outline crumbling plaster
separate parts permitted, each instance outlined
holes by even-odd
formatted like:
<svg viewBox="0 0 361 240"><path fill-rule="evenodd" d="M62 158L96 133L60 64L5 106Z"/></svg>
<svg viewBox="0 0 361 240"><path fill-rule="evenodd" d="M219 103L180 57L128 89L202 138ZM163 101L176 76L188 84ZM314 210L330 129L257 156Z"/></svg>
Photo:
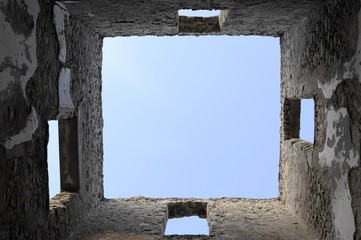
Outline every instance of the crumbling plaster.
<svg viewBox="0 0 361 240"><path fill-rule="evenodd" d="M360 24L359 1L335 1L334 5L321 10L316 16L312 16L297 28L286 33L282 39L282 97L291 99L314 98L318 105L315 118L315 142L307 143L297 139L283 139L281 147L281 178L280 185L281 199L291 206L295 213L318 228L323 239L358 239L360 235L360 221L352 198L357 198L356 193L350 183L349 175L352 169L358 169L360 164L360 129L358 121L360 112L358 95L346 90L345 86L351 85L358 89L355 78L359 81L360 61L357 62L360 42ZM302 35L307 32L314 33L308 36Z"/></svg>
<svg viewBox="0 0 361 240"><path fill-rule="evenodd" d="M66 52L67 50L65 32L65 27L69 21L69 14L65 6L60 2L55 2L54 7L54 23L57 35L57 37L59 44L59 59L62 63L66 63Z"/></svg>
<svg viewBox="0 0 361 240"><path fill-rule="evenodd" d="M66 239L89 208L96 206L103 197L102 178L102 147L101 86L100 82L102 38L81 23L71 20L65 9L56 7L54 1L1 0L0 5L0 68L1 69L0 113L0 239ZM81 135L79 139L81 187L78 193L62 192L49 201L47 164L48 120L63 119L78 116ZM73 44L68 44L68 39L74 39ZM89 68L80 67L83 64Z"/></svg>
<svg viewBox="0 0 361 240"><path fill-rule="evenodd" d="M67 63L66 58L67 54L66 33L66 27L69 21L69 14L65 6L60 2L55 2L54 7L54 23L57 35L57 38L59 46L59 59L63 66L60 71L59 75L58 84L58 93L59 103L57 119L68 118L74 115L75 109L71 95L71 89L72 85L71 78L71 69L66 67Z"/></svg>
<svg viewBox="0 0 361 240"><path fill-rule="evenodd" d="M38 117L35 108L17 106L17 98L24 98L23 101L27 101L26 86L28 82L35 72L38 63L37 60L36 24L39 11L39 3L28 0L20 3L16 2L9 2L6 6L3 2L0 6L1 8L0 14L2 33L3 38L0 38L0 44L3 48L0 52L0 99L5 102L0 108L0 112L3 116L0 121L0 125L9 131L13 130L14 134L0 134L0 138L6 148L10 149L19 144L25 142L30 141L38 126ZM18 121L18 116L27 116L20 122L14 127L13 120Z"/></svg>
<svg viewBox="0 0 361 240"><path fill-rule="evenodd" d="M355 225L354 216L351 203L351 196L348 181L348 172L350 168L357 167L359 163L359 151L354 148L351 140L350 127L350 122L346 108L341 108L336 112L332 106L326 112L327 125L326 142L322 151L318 153L321 167L326 167L330 168L335 178L332 184L334 189L331 198L331 203L337 236L341 239L353 239L353 235L355 231Z"/></svg>
<svg viewBox="0 0 361 240"><path fill-rule="evenodd" d="M58 90L59 100L59 112L57 118L69 118L74 113L75 107L72 100L71 93L71 85L72 87L71 78L71 70L68 68L66 68L62 67L59 74L58 84L59 92Z"/></svg>

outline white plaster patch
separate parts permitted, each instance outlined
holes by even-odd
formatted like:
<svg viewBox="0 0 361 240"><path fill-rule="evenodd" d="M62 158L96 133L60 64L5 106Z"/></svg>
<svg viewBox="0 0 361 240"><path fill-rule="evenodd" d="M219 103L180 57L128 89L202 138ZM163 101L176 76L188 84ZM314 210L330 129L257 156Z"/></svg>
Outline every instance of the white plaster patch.
<svg viewBox="0 0 361 240"><path fill-rule="evenodd" d="M30 0L26 0L23 2L27 5L28 13L33 17L34 23L34 27L29 37L27 39L24 35L20 35L14 32L9 22L5 21L6 17L4 13L0 10L0 27L1 31L0 46L0 64L10 61L11 65L16 68L19 73L22 69L26 68L26 72L22 71L22 75L19 75L19 78L25 99L26 97L25 89L28 81L34 73L37 67L37 59L36 50L37 46L36 41L36 25L37 19L39 12L39 6L38 1ZM14 69L5 68L5 70L0 72L0 77L1 81L0 87L0 91L4 90L8 85L16 80L16 77L12 73Z"/></svg>
<svg viewBox="0 0 361 240"><path fill-rule="evenodd" d="M331 201L334 224L336 231L336 239L349 240L353 240L355 229L354 215L351 203L351 197L348 180L348 172L350 168L357 167L360 159L360 153L352 145L351 133L347 134L345 132L349 126L346 126L349 120L348 113L346 108L341 108L337 111L332 107L326 110L327 127L326 134L326 142L323 149L319 154L320 164L323 167L329 167L331 170L342 173L339 177L335 178L336 184ZM358 27L359 27L356 53L349 62L344 63L344 72L342 76L335 75L335 77L331 79L329 83L322 84L318 81L318 85L326 99L330 99L339 83L344 80L350 79L357 76L361 83L361 10L358 15Z"/></svg>
<svg viewBox="0 0 361 240"><path fill-rule="evenodd" d="M59 60L64 63L66 62L66 50L67 50L65 34L65 26L67 21L68 23L69 19L69 14L66 9L65 5L59 2L55 2L57 3L54 6L54 19L53 19L56 30L60 49L59 54Z"/></svg>
<svg viewBox="0 0 361 240"><path fill-rule="evenodd" d="M336 111L332 106L330 109L326 109L327 121L326 144L325 142L324 149L319 153L320 165L323 167L328 167L340 172L342 176L335 178L336 184L336 189L334 190L331 202L337 239L348 240L353 240L353 235L355 231L355 225L353 212L351 202L351 197L348 180L348 173L349 168L356 167L358 166L359 157L359 153L353 148L350 149L350 146L346 146L346 144L351 142L351 134L345 134L342 127L349 127L344 125L348 117L348 113L346 108L341 108ZM344 163L347 163L348 167L344 170ZM327 145L329 140L332 144L332 146Z"/></svg>
<svg viewBox="0 0 361 240"><path fill-rule="evenodd" d="M354 167L358 166L359 155L357 151L353 148L349 153L349 158L346 157L345 141L347 140L351 143L351 139L344 139L341 143L342 138L349 137L351 136L342 134L337 135L337 131L340 131L340 127L339 124L344 118L348 117L348 113L346 108L341 108L336 112L332 106L327 112L327 123L326 142L323 150L319 154L320 163L323 168L325 166L332 167L334 163L338 163L341 165L346 161L350 167ZM335 139L335 141L332 147L328 146L327 141ZM335 148L341 144L343 147L343 149L339 151Z"/></svg>
<svg viewBox="0 0 361 240"><path fill-rule="evenodd" d="M6 140L4 145L6 149L11 149L15 146L22 143L32 140L32 137L39 125L38 115L37 114L33 106L30 114L27 118L26 124L25 128L21 130L19 134L13 136Z"/></svg>
<svg viewBox="0 0 361 240"><path fill-rule="evenodd" d="M75 108L71 97L71 72L69 68L62 68L60 71L58 83L59 99L59 113L57 117L58 119L61 118L66 118L70 116L74 111Z"/></svg>
<svg viewBox="0 0 361 240"><path fill-rule="evenodd" d="M352 78L356 75L359 79L359 82L361 82L361 10L358 15L358 26L359 28L358 33L357 48L356 53L349 62L344 63L345 73L344 71L343 76L337 76L337 72L335 77L331 79L329 83L325 83L323 84L318 81L318 86L322 91L325 98L330 99L332 96L338 84L344 79L348 79ZM337 77L342 77L342 79L337 79L339 78Z"/></svg>
<svg viewBox="0 0 361 240"><path fill-rule="evenodd" d="M336 185L337 183L336 189L334 193L333 199L331 200L333 208L332 210L334 217L334 221L336 232L337 239L348 240L354 240L353 236L355 231L355 225L353 211L351 205L351 199L350 190L348 184L348 174L343 174L340 179L336 179Z"/></svg>
<svg viewBox="0 0 361 240"><path fill-rule="evenodd" d="M5 64L6 68L0 72L0 91L5 89L12 83L19 81L22 89L24 98L27 99L25 90L27 83L37 69L37 56L36 51L37 47L36 38L36 24L39 12L40 11L38 1L30 0L25 0L24 3L27 7L28 13L33 17L34 27L28 37L27 37L22 34L17 34L12 28L11 24L5 20L7 16L0 10L0 28L2 32L0 39L0 64ZM32 110L26 121L26 126L17 134L7 139L4 144L5 148L10 149L19 144L25 142L32 140L32 137L39 125L38 116L34 108L32 106Z"/></svg>

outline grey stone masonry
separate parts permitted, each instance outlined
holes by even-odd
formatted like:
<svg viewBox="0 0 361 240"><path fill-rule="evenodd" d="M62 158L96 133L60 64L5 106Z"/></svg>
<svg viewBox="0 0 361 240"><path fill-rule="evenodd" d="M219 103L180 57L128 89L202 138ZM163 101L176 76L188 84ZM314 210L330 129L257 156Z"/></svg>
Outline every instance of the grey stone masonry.
<svg viewBox="0 0 361 240"><path fill-rule="evenodd" d="M302 239L307 240L314 240L318 238L313 234L295 216L291 214L288 208L277 199L269 199L265 200L253 199L230 198L212 199L152 199L140 197L126 199L106 199L96 208L91 210L87 220L83 222L72 236L70 240L91 239L161 239L242 239L253 240L258 239L277 240L279 239L290 240ZM202 204L207 206L205 212L210 230L209 236L203 235L195 235L181 236L173 235L165 236L164 232L168 217L173 214L169 211L170 206L178 205L185 206L190 206L194 210L198 210L202 209ZM179 208L177 216L190 215L189 208ZM200 212L194 211L192 215L199 216Z"/></svg>
<svg viewBox="0 0 361 240"><path fill-rule="evenodd" d="M301 239L350 240L361 239L361 164L360 160L361 134L361 25L360 0L111 0L44 1L33 0L0 0L0 240L27 239L175 239ZM102 104L102 47L104 37L147 35L161 36L188 35L256 35L280 37L281 81L273 84L280 84L280 132L279 197L275 199L156 199L137 198L125 199L104 199L103 180L103 127ZM62 189L54 198L49 199L48 158L49 120L60 120L61 152L60 158ZM210 230L210 235L192 236L162 236L168 218L190 215L207 218ZM300 101L305 98L315 101L314 124L314 142L300 140ZM189 17L177 15L180 9L221 10L218 17ZM253 95L259 94L256 87Z"/></svg>

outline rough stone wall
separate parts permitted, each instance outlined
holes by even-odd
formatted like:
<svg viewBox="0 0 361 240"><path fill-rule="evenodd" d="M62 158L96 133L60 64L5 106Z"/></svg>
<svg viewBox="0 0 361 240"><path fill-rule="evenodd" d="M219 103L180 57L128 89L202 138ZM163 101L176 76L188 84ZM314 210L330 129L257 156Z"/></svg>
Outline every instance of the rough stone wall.
<svg viewBox="0 0 361 240"><path fill-rule="evenodd" d="M150 1L135 0L116 2L109 0L100 1L96 0L66 1L62 0L66 5L71 13L86 23L98 33L104 37L125 36L134 36L155 35L159 36L174 35L199 35L203 34L218 35L259 35L278 36L294 25L306 18L311 10L324 5L324 1L300 0L274 0L270 1L256 0L211 0L207 1L201 0L180 0L176 1L170 0ZM216 24L212 23L212 18L201 19L199 18L179 18L177 11L181 9L211 9L226 10L228 16L221 16L219 20L220 26Z"/></svg>
<svg viewBox="0 0 361 240"><path fill-rule="evenodd" d="M205 33L214 34L247 35L252 34L281 36L282 71L281 94L282 109L281 128L280 199L299 217L318 232L321 239L361 239L361 170L360 166L361 120L361 18L359 0L338 0L320 1L303 0L247 1L216 0L208 1L127 1L114 5L112 0L66 1L66 6L59 2L28 0L0 0L0 213L0 239L67 239L85 218L88 210L103 203L102 148L101 75L102 36L201 34ZM49 201L47 165L48 120L76 118L78 130L78 153L79 167L79 192L62 192ZM315 102L315 143L309 143L299 139L299 107L301 98L313 98ZM186 18L186 32L179 28L180 20L176 10L185 8L227 10L219 26L210 19ZM235 227L234 222L243 218L232 211L230 223L217 216L213 230L225 223L230 232ZM211 21L210 28L202 24ZM222 215L229 215L225 207ZM265 217L263 213L256 218ZM212 32L214 25L217 32Z"/></svg>
<svg viewBox="0 0 361 240"><path fill-rule="evenodd" d="M280 188L280 198L300 217L318 232L321 239L359 239L361 230L360 217L360 161L360 115L361 111L360 86L360 54L361 46L360 13L359 15L360 4L358 0L348 0L346 1L330 1L327 6L312 14L308 19L298 26L286 32L281 39L282 77L281 84L282 106ZM315 116L315 138L314 143L305 142L290 133L294 128L299 128L299 122L293 125L286 119L291 111L289 101L302 98L312 98L316 101Z"/></svg>
<svg viewBox="0 0 361 240"><path fill-rule="evenodd" d="M66 239L86 211L103 199L102 170L102 126L101 103L101 57L102 39L96 34L76 20L72 21L63 6L51 1L18 0L14 1L0 0L0 177L0 239ZM79 193L61 193L49 202L47 164L48 120L65 119L77 116L80 134L78 141L80 146L81 184Z"/></svg>
<svg viewBox="0 0 361 240"><path fill-rule="evenodd" d="M47 214L49 207L47 164L47 142L48 138L47 121L56 111L57 100L56 79L59 65L56 61L56 51L57 45L50 15L52 4L46 3L41 4L37 1L24 0L20 1L0 1L0 26L1 30L0 47L0 122L1 129L0 138L1 145L0 150L0 239L46 239L47 230Z"/></svg>
<svg viewBox="0 0 361 240"><path fill-rule="evenodd" d="M118 239L135 240L186 239L190 240L215 239L240 240L238 239L257 240L263 239L272 240L312 240L317 239L311 230L310 232L294 215L290 213L288 208L277 199L253 199L231 198L205 199L190 199L174 198L152 199L141 197L123 199L107 199L101 202L98 207L90 210L88 217L78 228L70 240L90 240L101 239L114 240ZM188 216L196 216L207 219L209 230L209 235L164 235L168 219Z"/></svg>
<svg viewBox="0 0 361 240"><path fill-rule="evenodd" d="M97 205L99 201L103 199L103 137L102 132L103 128L102 109L101 86L102 41L104 40L80 21L70 16L70 28L68 31L67 54L69 59L67 64L71 70L72 86L72 99L77 111L79 133L80 137L78 140L79 148L80 170L80 193L84 203L93 207Z"/></svg>
<svg viewBox="0 0 361 240"><path fill-rule="evenodd" d="M102 50L102 38L95 33L80 21L69 14L66 8L63 4L56 2L54 6L55 13L54 22L58 29L59 53L59 58L62 62L62 70L66 73L63 81L60 72L59 76L59 107L58 118L68 118L73 117L77 118L78 132L78 151L70 154L78 154L79 166L79 193L62 192L54 197L51 201L49 233L49 239L64 239L68 238L86 214L89 209L96 206L103 198L103 175L102 171L103 157L103 143L102 135L103 123L101 106L101 72ZM65 91L61 94L61 87L66 87ZM63 98L63 105L61 105L61 98ZM60 84L62 81L66 84Z"/></svg>

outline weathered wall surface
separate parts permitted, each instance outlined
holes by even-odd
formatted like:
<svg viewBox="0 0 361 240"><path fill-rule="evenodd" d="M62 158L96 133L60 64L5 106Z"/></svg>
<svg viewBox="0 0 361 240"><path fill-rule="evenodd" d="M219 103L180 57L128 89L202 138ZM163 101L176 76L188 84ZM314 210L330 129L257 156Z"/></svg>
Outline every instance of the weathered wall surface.
<svg viewBox="0 0 361 240"><path fill-rule="evenodd" d="M93 207L97 205L99 201L103 199L103 128L102 109L101 86L102 38L78 20L70 18L71 28L68 37L68 50L69 64L72 74L72 99L77 109L79 140L78 138L80 166L80 194L85 204Z"/></svg>
<svg viewBox="0 0 361 240"><path fill-rule="evenodd" d="M103 175L102 171L103 151L102 133L103 123L101 105L101 72L102 50L102 39L84 24L71 16L63 4L56 2L54 6L54 22L57 32L57 38L59 42L59 57L62 67L59 74L58 84L59 90L59 109L57 118L62 119L73 118L77 118L78 136L78 152L72 152L68 154L78 155L79 167L79 193L62 192L50 200L49 239L65 239L69 237L91 207L95 207L103 198Z"/></svg>
<svg viewBox="0 0 361 240"><path fill-rule="evenodd" d="M115 239L153 240L166 239L191 239L195 240L208 239L232 239L236 240L240 239L255 240L261 239L274 240L283 239L287 240L316 239L312 232L307 229L294 215L290 214L289 209L277 199L269 199L265 200L255 199L228 198L214 199L182 199L178 198L162 199L152 199L139 197L124 199L108 199L102 202L97 208L93 209L89 212L89 217L82 223L74 234L70 239L74 240L97 239ZM166 224L169 218L184 217L187 216L196 216L207 219L209 230L209 235L164 235Z"/></svg>
<svg viewBox="0 0 361 240"><path fill-rule="evenodd" d="M282 81L281 83L282 114L281 115L280 199L311 228L315 228L321 239L361 239L361 168L360 168L361 127L361 14L359 12L360 0L331 0L325 5L326 1L277 0L277 1L135 1L118 2L89 0L89 1L61 1L0 0L0 239L67 239L83 221L91 221L85 213L101 203L105 212L92 211L93 214L107 214L109 202L103 202L102 129L104 127L101 113L101 60L102 57L102 36L202 34L196 29L204 29L211 34L248 35L249 34L281 36ZM70 154L78 155L79 173L78 192L62 192L49 201L48 195L47 144L49 135L47 121L56 119L76 119L78 149ZM268 234L283 234L285 237L289 232L274 231L276 224L264 229L264 235L259 235L260 231L249 231L258 220L261 228L268 216L266 201L256 210L259 214L237 213L238 210L252 210L253 202L233 200L217 210L222 199L209 202L209 217L213 236L231 236L236 239L241 235L249 238L265 239ZM313 98L316 104L315 143L305 142L299 139L299 98ZM177 9L226 9L218 27L216 19L178 18ZM115 200L114 207L124 211L126 216L144 219L142 212L127 216L129 203L131 211L154 204L161 207L167 200L135 201L132 200ZM128 236L140 229L143 238L148 238L147 225L127 225L132 219L121 223L120 228L125 228L119 232ZM275 200L273 207L277 205L286 218L275 220L279 226L287 224L293 219L288 210ZM158 236L164 229L164 222L167 218L162 215L163 222L155 224ZM313 239L311 231L303 233ZM149 218L150 222L158 218ZM241 228L246 224L248 229Z"/></svg>
<svg viewBox="0 0 361 240"><path fill-rule="evenodd" d="M48 196L47 153L46 149L48 133L46 120L53 114L57 103L56 81L57 69L58 65L54 62L56 49L56 44L52 26L48 21L51 16L47 13L52 8L51 4L41 4L36 1L21 0L23 1L0 1L0 27L1 31L0 44L0 135L0 193L0 239L29 239L33 238L46 239L47 230L47 216L49 200ZM51 68L48 67L50 63L54 63ZM42 44L50 43L46 46Z"/></svg>
<svg viewBox="0 0 361 240"><path fill-rule="evenodd" d="M87 209L96 205L103 197L102 174L102 135L101 90L100 80L102 39L80 23L74 21L70 24L71 18L62 5L58 5L51 1L42 2L26 0L10 1L0 0L0 7L0 183L0 239L65 239ZM77 116L81 135L78 140L80 146L81 186L79 193L61 193L49 202L47 164L48 120L65 119Z"/></svg>
<svg viewBox="0 0 361 240"><path fill-rule="evenodd" d="M96 32L105 37L118 36L133 36L156 35L160 36L171 35L191 35L204 33L216 35L261 35L278 36L294 25L306 18L311 10L324 5L323 1L300 0L272 0L274 1L246 0L241 1L233 0L215 0L205 1L199 0L189 1L185 0L177 1L170 0L154 1L144 1L134 0L115 3L111 0L96 1L98 0L91 0L89 1L63 1L67 6L71 13L93 28ZM227 10L226 20L222 19L221 29L211 32L207 26L208 21L204 21L204 27L200 25L197 19L190 19L186 22L187 28L179 27L178 9L210 9ZM192 25L191 20L196 20ZM182 33L182 29L187 30Z"/></svg>
<svg viewBox="0 0 361 240"><path fill-rule="evenodd" d="M282 76L281 88L283 111L282 117L281 142L280 193L281 200L291 207L295 213L316 229L322 239L359 239L361 235L360 204L359 200L360 196L360 133L361 95L360 80L361 63L360 52L361 48L359 0L349 0L347 1L330 1L327 7L317 11L297 27L285 33L281 38ZM298 126L289 122L287 117L291 111L289 102L303 98L312 98L316 101L315 114L315 143L308 143L291 136L290 131Z"/></svg>

